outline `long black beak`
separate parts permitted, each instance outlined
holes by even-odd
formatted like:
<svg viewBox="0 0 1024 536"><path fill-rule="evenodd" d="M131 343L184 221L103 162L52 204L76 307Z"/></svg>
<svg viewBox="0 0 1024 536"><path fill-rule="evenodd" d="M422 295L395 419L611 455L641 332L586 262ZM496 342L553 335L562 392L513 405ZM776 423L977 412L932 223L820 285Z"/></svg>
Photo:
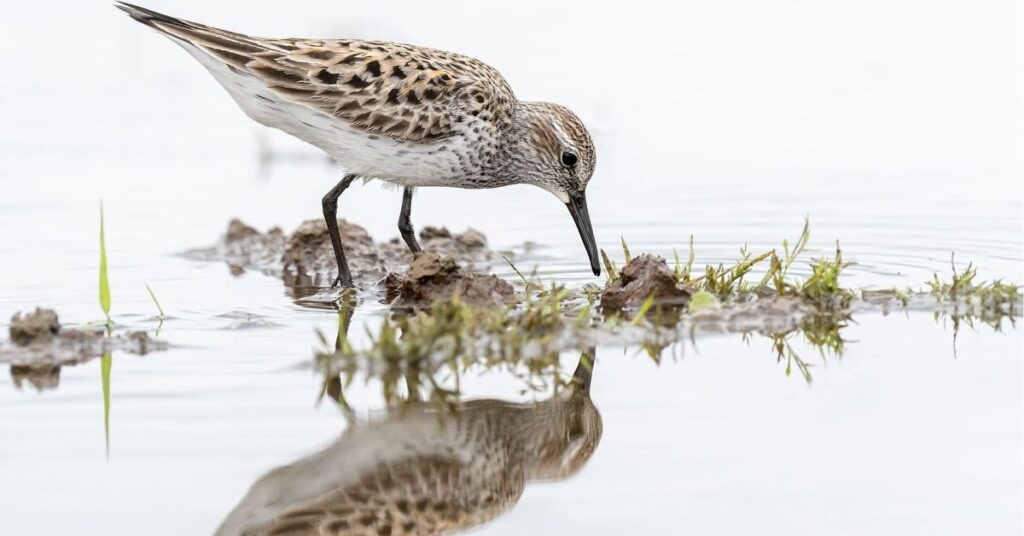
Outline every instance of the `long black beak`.
<svg viewBox="0 0 1024 536"><path fill-rule="evenodd" d="M595 276L601 275L601 268L598 253L590 219L584 191L579 193L570 195L570 201L566 205L574 221L582 239L591 263L592 270Z"/></svg>

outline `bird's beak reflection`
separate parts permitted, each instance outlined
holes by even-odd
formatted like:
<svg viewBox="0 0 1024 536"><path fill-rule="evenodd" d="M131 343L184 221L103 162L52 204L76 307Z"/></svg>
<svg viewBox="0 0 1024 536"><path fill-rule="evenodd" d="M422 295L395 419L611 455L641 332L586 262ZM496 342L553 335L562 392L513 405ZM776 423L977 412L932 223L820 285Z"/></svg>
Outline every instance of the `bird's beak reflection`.
<svg viewBox="0 0 1024 536"><path fill-rule="evenodd" d="M574 221L582 239L591 263L592 270L595 276L600 276L601 270L596 244L588 210L584 191L570 195L570 200L566 205Z"/></svg>

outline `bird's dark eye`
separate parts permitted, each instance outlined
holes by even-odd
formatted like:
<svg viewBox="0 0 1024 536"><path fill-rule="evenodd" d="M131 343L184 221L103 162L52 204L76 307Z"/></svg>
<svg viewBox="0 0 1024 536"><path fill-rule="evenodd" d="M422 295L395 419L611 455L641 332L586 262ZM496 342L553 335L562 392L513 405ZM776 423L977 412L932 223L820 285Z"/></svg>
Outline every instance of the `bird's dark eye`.
<svg viewBox="0 0 1024 536"><path fill-rule="evenodd" d="M564 151L561 155L561 164L567 168L571 168L575 166L578 160L578 158L576 154L570 151Z"/></svg>

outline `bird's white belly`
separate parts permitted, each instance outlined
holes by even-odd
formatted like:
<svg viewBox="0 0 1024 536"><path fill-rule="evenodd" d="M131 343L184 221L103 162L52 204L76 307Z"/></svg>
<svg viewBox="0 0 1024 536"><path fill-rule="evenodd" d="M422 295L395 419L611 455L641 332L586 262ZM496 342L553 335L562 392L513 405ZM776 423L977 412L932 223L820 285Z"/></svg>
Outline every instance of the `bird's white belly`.
<svg viewBox="0 0 1024 536"><path fill-rule="evenodd" d="M366 179L378 179L404 186L451 186L451 179L460 169L458 154L469 141L469 137L458 137L431 143L402 142L383 136L374 135L352 127L343 120L286 100L276 94L257 78L241 71L234 70L191 44L179 42L185 49L202 63L228 92L243 111L252 119L264 125L282 130L325 151L348 171Z"/></svg>

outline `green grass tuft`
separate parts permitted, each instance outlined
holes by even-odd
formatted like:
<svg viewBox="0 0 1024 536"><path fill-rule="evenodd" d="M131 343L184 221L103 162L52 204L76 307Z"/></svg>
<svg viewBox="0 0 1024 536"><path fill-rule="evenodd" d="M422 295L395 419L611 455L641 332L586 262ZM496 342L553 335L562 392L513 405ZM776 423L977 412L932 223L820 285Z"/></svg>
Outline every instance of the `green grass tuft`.
<svg viewBox="0 0 1024 536"><path fill-rule="evenodd" d="M839 278L842 271L852 263L843 261L841 250L837 241L835 257L831 259L827 258L814 259L810 264L811 274L799 287L799 296L805 299L820 308L827 309L845 308L849 305L854 295L852 291L842 288L839 282Z"/></svg>

